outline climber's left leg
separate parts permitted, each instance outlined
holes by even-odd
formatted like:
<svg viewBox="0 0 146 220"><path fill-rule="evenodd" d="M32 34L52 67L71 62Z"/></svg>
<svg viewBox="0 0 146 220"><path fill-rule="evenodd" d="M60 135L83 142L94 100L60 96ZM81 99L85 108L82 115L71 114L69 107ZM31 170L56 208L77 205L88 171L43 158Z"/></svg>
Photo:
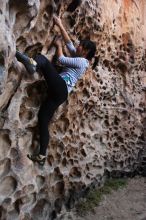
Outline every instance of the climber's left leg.
<svg viewBox="0 0 146 220"><path fill-rule="evenodd" d="M44 165L46 157L46 153L49 142L49 132L48 127L49 123L51 120L53 116L56 109L66 100L66 96L58 98L58 100L53 100L53 99L48 97L43 103L40 108L38 116L39 131L40 135L40 150L38 155L30 155L32 154L27 155L29 159L30 159L35 162L37 162L41 165Z"/></svg>

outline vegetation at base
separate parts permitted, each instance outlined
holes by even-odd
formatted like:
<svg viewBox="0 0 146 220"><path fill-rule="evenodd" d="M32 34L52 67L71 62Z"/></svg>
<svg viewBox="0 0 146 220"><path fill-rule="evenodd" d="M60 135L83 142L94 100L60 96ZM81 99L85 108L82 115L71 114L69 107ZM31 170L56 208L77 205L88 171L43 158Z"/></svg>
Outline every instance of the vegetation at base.
<svg viewBox="0 0 146 220"><path fill-rule="evenodd" d="M81 201L77 203L76 207L76 211L78 215L83 216L89 212L89 211L93 211L96 206L98 206L102 199L103 195L105 195L111 193L112 190L119 190L117 189L122 188L127 185L127 180L125 179L110 179L106 181L103 187L97 189L93 189L89 191L86 197L81 200Z"/></svg>

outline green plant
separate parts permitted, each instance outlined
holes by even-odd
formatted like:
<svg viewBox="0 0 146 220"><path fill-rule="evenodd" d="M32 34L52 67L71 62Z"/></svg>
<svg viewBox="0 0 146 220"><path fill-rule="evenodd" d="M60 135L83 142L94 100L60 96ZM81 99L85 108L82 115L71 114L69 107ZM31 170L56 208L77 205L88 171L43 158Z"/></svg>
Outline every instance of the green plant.
<svg viewBox="0 0 146 220"><path fill-rule="evenodd" d="M119 190L117 189L122 188L127 185L127 180L125 179L110 179L106 181L103 187L95 189L89 191L85 198L81 199L77 204L76 207L76 211L78 215L82 216L91 211L97 206L98 206L102 199L103 195L111 193L112 190Z"/></svg>

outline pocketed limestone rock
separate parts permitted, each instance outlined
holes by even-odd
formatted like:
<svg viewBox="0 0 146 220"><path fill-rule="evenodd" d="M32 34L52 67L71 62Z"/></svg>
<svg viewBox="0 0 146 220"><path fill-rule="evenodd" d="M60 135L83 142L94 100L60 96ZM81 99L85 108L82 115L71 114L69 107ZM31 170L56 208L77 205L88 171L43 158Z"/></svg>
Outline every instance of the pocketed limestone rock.
<svg viewBox="0 0 146 220"><path fill-rule="evenodd" d="M146 5L145 0L137 1L128 0L94 1L86 0L82 1L74 0L59 1L55 0L48 1L30 0L25 1L1 0L0 5L0 83L0 209L0 219L47 219L55 219L61 211L73 207L74 203L91 187L102 185L106 176L117 176L132 175L137 172L142 173L145 151L145 123L146 97L145 93L146 81L145 75L146 63L145 43L146 39L145 23ZM47 57L54 60L55 48L52 43L59 30L53 22L53 14L59 15L73 42L77 45L80 39L87 38L96 42L97 49L96 53L97 65L94 70L90 68L69 95L68 99L56 112L49 126L51 139L48 147L46 164L43 168L29 160L26 155L31 152L37 152L39 147L38 116L39 107L47 95L47 88L43 77L38 73L32 76L28 74L23 66L15 58L16 48L32 57L41 52ZM68 55L68 50L64 46L64 53Z"/></svg>

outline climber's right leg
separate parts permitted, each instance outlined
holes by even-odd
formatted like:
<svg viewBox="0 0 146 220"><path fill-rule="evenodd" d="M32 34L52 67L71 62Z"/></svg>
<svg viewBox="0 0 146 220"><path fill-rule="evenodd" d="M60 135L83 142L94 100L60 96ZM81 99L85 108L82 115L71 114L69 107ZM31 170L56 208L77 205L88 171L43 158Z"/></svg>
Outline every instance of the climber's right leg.
<svg viewBox="0 0 146 220"><path fill-rule="evenodd" d="M23 63L23 64L28 72L31 74L34 74L32 73L36 72L36 68L37 64L35 60L22 53L18 51L16 51L16 57L19 62Z"/></svg>

